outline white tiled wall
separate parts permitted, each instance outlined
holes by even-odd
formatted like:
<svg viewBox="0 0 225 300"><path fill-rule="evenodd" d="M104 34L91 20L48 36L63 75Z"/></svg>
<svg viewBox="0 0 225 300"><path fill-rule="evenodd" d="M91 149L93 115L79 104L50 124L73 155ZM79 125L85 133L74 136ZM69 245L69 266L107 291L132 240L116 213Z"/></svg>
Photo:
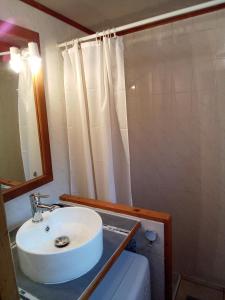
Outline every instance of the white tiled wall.
<svg viewBox="0 0 225 300"><path fill-rule="evenodd" d="M173 235L174 269L188 275L199 277L225 286L225 274L224 270L225 262L225 162L225 10L211 13L128 35L124 37L125 45L125 69L126 75L129 141L130 145L132 189L134 205L169 212L173 217Z"/></svg>

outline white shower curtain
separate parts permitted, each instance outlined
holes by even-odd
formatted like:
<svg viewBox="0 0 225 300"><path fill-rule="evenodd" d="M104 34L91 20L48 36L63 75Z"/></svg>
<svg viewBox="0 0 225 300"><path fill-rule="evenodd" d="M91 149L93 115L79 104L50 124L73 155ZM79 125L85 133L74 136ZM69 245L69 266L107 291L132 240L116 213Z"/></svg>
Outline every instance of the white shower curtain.
<svg viewBox="0 0 225 300"><path fill-rule="evenodd" d="M64 64L64 79L67 119L70 168L71 193L82 196L107 200L132 205L132 201L130 177L130 164L128 136L126 98L124 68L123 45L123 40L119 37L108 38L104 37L102 41L97 41L80 44L76 40L73 47L63 52Z"/></svg>
<svg viewBox="0 0 225 300"><path fill-rule="evenodd" d="M42 170L42 166L40 150L39 137L37 124L37 120L35 102L33 86L32 78L32 74L29 66L28 61L23 61L21 70L19 74L18 93L18 107L19 123L20 143L25 180L29 180L43 174Z"/></svg>

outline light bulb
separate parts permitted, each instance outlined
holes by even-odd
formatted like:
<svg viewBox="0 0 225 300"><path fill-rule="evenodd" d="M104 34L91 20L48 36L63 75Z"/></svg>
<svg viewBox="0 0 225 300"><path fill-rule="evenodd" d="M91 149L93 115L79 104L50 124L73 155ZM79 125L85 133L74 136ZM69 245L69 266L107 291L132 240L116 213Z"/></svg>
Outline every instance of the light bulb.
<svg viewBox="0 0 225 300"><path fill-rule="evenodd" d="M22 65L21 57L20 52L20 51L17 47L10 47L10 65L11 69L17 73L19 73L21 69Z"/></svg>
<svg viewBox="0 0 225 300"><path fill-rule="evenodd" d="M29 63L31 70L31 71L33 75L37 74L41 66L41 58L37 56L32 56L28 58Z"/></svg>
<svg viewBox="0 0 225 300"><path fill-rule="evenodd" d="M39 70L41 66L41 57L40 57L37 43L31 42L29 44L28 42L29 57L28 59L32 74L35 75Z"/></svg>

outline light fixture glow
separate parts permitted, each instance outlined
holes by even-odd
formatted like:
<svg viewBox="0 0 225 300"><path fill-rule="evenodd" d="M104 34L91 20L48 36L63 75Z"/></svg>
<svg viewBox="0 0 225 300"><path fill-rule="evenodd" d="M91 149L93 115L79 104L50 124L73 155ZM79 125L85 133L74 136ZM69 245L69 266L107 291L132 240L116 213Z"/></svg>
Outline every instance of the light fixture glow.
<svg viewBox="0 0 225 300"><path fill-rule="evenodd" d="M28 59L32 74L35 75L39 70L41 66L41 57L40 57L38 48L37 43L31 42L29 43L28 44L29 57Z"/></svg>
<svg viewBox="0 0 225 300"><path fill-rule="evenodd" d="M37 74L41 66L41 57L40 57L37 43L33 42L29 42L31 43L28 43L28 48L22 50L22 52L16 47L10 47L10 65L11 69L18 73L22 70L23 61L28 61L31 71L33 75Z"/></svg>
<svg viewBox="0 0 225 300"><path fill-rule="evenodd" d="M41 64L41 58L36 56L36 57L34 56L32 57L30 57L28 58L30 67L31 69L31 71L33 75L37 74L40 68Z"/></svg>
<svg viewBox="0 0 225 300"><path fill-rule="evenodd" d="M17 47L10 47L10 65L11 69L17 73L19 73L21 69L22 65L21 57L20 52L20 51Z"/></svg>

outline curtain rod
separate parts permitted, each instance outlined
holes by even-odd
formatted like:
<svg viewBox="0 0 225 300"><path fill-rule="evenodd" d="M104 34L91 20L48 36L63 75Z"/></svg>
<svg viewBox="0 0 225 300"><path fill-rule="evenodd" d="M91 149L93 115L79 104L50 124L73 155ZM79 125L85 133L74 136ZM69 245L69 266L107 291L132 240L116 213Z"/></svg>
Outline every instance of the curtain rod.
<svg viewBox="0 0 225 300"><path fill-rule="evenodd" d="M0 52L0 56L3 56L11 54L10 53L10 51L5 51L7 52Z"/></svg>
<svg viewBox="0 0 225 300"><path fill-rule="evenodd" d="M220 5L225 4L225 0L212 0L207 2L192 6L181 9L171 12L145 19L144 20L132 23L112 29L111 29L110 33L114 34L115 33L128 33L128 31L132 31L132 29L137 28L143 27L154 23L160 23L160 21L166 20L170 20L176 17L189 15L189 17L191 13L195 13L200 12L207 9L214 8L215 6L215 9L225 8L225 6L220 7ZM84 42L95 39L98 37L101 37L105 35L105 31L98 33L79 38L78 37L79 42ZM67 42L61 43L57 45L59 48L68 46L72 46L74 40L72 40Z"/></svg>

